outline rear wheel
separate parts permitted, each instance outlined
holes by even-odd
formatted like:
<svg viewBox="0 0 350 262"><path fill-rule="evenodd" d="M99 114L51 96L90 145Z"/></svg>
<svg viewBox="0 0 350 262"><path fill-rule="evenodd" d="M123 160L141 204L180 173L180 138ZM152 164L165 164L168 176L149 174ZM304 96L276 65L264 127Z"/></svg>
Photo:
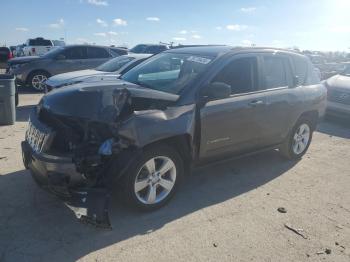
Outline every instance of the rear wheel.
<svg viewBox="0 0 350 262"><path fill-rule="evenodd" d="M296 124L290 133L286 141L282 146L280 150L284 156L285 156L289 159L298 159L302 157L307 151L311 142L313 133L313 126L311 121L305 118L301 118Z"/></svg>
<svg viewBox="0 0 350 262"><path fill-rule="evenodd" d="M31 74L28 80L28 84L35 90L41 92L45 91L46 85L45 83L46 81L50 76L47 72L43 71L36 71Z"/></svg>
<svg viewBox="0 0 350 262"><path fill-rule="evenodd" d="M159 208L168 202L175 193L177 189L184 172L183 162L177 151L167 146L160 145L145 150L143 156L131 169L125 178L124 191L125 200L132 206L142 210L150 211Z"/></svg>

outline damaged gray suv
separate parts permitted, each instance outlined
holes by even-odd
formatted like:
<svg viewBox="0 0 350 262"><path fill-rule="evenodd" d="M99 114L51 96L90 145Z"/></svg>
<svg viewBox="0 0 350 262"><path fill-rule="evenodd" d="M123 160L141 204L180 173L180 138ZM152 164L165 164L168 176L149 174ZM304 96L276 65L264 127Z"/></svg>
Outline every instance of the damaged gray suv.
<svg viewBox="0 0 350 262"><path fill-rule="evenodd" d="M63 199L79 218L102 227L109 227L108 204L112 192L118 190L129 204L143 210L153 210L162 206L174 195L182 179L193 168L215 160L271 149L277 149L290 159L298 159L304 155L309 146L319 118L323 116L326 105L326 88L320 83L312 65L306 57L289 51L265 48L235 48L224 46L208 46L183 48L166 51L151 58L129 71L116 81L77 84L47 93L31 114L25 140L22 144L24 166L28 168L39 185Z"/></svg>

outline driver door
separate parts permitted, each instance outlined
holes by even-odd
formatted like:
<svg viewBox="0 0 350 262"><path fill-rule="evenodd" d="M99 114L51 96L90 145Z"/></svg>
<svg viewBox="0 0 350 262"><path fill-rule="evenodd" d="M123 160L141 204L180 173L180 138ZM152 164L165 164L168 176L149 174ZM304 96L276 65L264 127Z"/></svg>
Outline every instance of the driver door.
<svg viewBox="0 0 350 262"><path fill-rule="evenodd" d="M259 57L252 54L248 55L237 55L232 58L230 62L217 72L210 82L221 82L231 86L231 97L207 102L200 111L201 127L200 158L209 158L231 153L248 151L253 149L259 147L260 143L259 139L264 131L262 128L265 117L265 110L267 98L265 93L259 91L260 78L259 73Z"/></svg>

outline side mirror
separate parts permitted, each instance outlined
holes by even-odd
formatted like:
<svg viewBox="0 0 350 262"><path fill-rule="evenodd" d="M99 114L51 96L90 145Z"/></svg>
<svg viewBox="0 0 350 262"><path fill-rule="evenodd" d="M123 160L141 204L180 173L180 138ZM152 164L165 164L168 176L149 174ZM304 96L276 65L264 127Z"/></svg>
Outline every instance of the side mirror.
<svg viewBox="0 0 350 262"><path fill-rule="evenodd" d="M231 95L231 86L225 83L221 82L216 82L209 84L205 90L204 95L208 97L211 100L215 100L227 98Z"/></svg>
<svg viewBox="0 0 350 262"><path fill-rule="evenodd" d="M66 58L66 56L62 54L60 54L56 56L56 60L65 60Z"/></svg>

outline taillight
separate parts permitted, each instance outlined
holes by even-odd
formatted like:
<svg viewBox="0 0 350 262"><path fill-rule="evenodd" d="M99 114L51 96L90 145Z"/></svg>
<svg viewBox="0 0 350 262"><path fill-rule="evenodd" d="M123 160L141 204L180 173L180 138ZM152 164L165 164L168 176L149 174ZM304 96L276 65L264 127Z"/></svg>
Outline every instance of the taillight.
<svg viewBox="0 0 350 262"><path fill-rule="evenodd" d="M12 52L9 52L8 57L8 59L12 59L13 57L13 56Z"/></svg>
<svg viewBox="0 0 350 262"><path fill-rule="evenodd" d="M34 54L36 52L35 48L33 48L31 49Z"/></svg>

